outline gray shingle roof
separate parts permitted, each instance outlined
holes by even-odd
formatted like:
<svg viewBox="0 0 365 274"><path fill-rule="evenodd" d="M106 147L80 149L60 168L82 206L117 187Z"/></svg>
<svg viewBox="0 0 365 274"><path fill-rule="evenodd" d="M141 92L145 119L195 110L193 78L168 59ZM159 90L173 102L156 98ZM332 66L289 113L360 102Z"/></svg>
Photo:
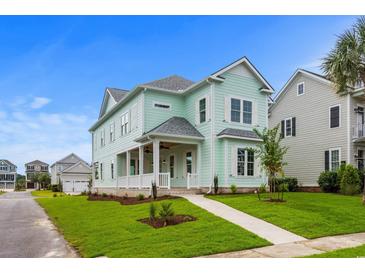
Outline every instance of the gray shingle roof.
<svg viewBox="0 0 365 274"><path fill-rule="evenodd" d="M17 166L8 160L4 159L0 159L0 161L4 161L6 163L11 166L17 167Z"/></svg>
<svg viewBox="0 0 365 274"><path fill-rule="evenodd" d="M26 165L30 165L28 164L35 165L48 165L48 164L43 162L39 160L34 160L34 161L24 164Z"/></svg>
<svg viewBox="0 0 365 274"><path fill-rule="evenodd" d="M126 90L114 88L107 88L109 91L111 95L117 103L123 99L128 93L128 91Z"/></svg>
<svg viewBox="0 0 365 274"><path fill-rule="evenodd" d="M143 84L143 86L147 86L164 89L174 91L178 91L183 90L194 84L194 82L177 75L173 75L168 77L157 80L147 83Z"/></svg>
<svg viewBox="0 0 365 274"><path fill-rule="evenodd" d="M173 117L146 133L148 134L153 133L157 133L171 135L175 135L187 137L193 137L204 138L204 136L192 125L184 118L182 117Z"/></svg>
<svg viewBox="0 0 365 274"><path fill-rule="evenodd" d="M260 140L260 139L255 132L247 130L237 129L229 128L227 128L223 130L216 136L221 136L226 135L235 137L239 137L256 139Z"/></svg>

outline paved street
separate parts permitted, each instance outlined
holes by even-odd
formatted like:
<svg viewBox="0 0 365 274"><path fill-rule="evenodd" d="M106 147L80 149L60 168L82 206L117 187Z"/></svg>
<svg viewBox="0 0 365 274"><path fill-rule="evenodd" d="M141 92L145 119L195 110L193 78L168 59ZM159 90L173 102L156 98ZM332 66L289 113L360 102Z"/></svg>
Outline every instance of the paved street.
<svg viewBox="0 0 365 274"><path fill-rule="evenodd" d="M48 257L52 258L63 257L77 257L76 253L70 248L64 239L49 220L43 209L36 203L29 192L10 192L0 196L0 257L13 258L35 258Z"/></svg>

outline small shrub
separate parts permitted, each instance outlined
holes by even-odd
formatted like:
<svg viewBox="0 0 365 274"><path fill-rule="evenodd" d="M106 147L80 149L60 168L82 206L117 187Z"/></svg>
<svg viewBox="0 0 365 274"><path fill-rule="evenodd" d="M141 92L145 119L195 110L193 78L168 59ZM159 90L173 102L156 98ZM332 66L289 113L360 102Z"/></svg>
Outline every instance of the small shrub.
<svg viewBox="0 0 365 274"><path fill-rule="evenodd" d="M136 198L138 198L136 199L140 201L145 199L145 198L144 194L140 193L141 194L138 194Z"/></svg>
<svg viewBox="0 0 365 274"><path fill-rule="evenodd" d="M234 184L233 183L230 187L230 189L233 195L234 194L237 192L237 186Z"/></svg>
<svg viewBox="0 0 365 274"><path fill-rule="evenodd" d="M151 203L149 209L149 217L150 221L154 221L156 218L156 211L157 211L156 207L154 203Z"/></svg>
<svg viewBox="0 0 365 274"><path fill-rule="evenodd" d="M156 182L154 181L152 181L152 196L155 201L157 198L157 189Z"/></svg>
<svg viewBox="0 0 365 274"><path fill-rule="evenodd" d="M26 182L24 178L20 178L22 179L18 179L15 184L15 191L21 191L26 189Z"/></svg>
<svg viewBox="0 0 365 274"><path fill-rule="evenodd" d="M88 194L86 193L88 192L84 191L79 194L82 196L86 196Z"/></svg>
<svg viewBox="0 0 365 274"><path fill-rule="evenodd" d="M266 184L261 184L259 188L257 190L258 199L261 200L261 194L266 193Z"/></svg>
<svg viewBox="0 0 365 274"><path fill-rule="evenodd" d="M174 211L172 207L172 203L162 203L161 206L161 210L160 208L159 214L160 218L164 221L164 226L166 226L169 218L174 216L175 215Z"/></svg>
<svg viewBox="0 0 365 274"><path fill-rule="evenodd" d="M218 194L219 187L218 186L218 176L216 176L218 175L214 176L214 194Z"/></svg>
<svg viewBox="0 0 365 274"><path fill-rule="evenodd" d="M108 194L106 193L102 193L102 197L106 198L107 196L108 198Z"/></svg>
<svg viewBox="0 0 365 274"><path fill-rule="evenodd" d="M320 175L317 182L323 192L331 193L335 193L339 192L340 186L338 178L338 173L330 171L325 171L320 174Z"/></svg>
<svg viewBox="0 0 365 274"><path fill-rule="evenodd" d="M344 169L340 183L340 192L345 195L352 195L360 193L360 178L358 172L355 167L349 164Z"/></svg>
<svg viewBox="0 0 365 274"><path fill-rule="evenodd" d="M273 178L273 183L274 183L276 188L278 187L282 184L287 184L288 186L288 191L291 192L297 192L299 187L297 178L293 177L282 177L280 178Z"/></svg>
<svg viewBox="0 0 365 274"><path fill-rule="evenodd" d="M55 193L54 192L53 197L57 197L57 194Z"/></svg>
<svg viewBox="0 0 365 274"><path fill-rule="evenodd" d="M51 188L52 192L60 192L60 184L55 184L57 185L51 185Z"/></svg>

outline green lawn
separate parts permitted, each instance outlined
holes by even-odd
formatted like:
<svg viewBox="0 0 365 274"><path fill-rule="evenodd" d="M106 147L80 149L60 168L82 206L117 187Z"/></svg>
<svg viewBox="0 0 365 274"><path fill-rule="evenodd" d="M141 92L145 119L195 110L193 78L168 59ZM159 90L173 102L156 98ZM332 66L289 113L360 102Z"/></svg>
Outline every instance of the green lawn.
<svg viewBox="0 0 365 274"><path fill-rule="evenodd" d="M136 221L149 216L149 203L129 206L122 206L118 202L94 201L87 201L87 196L68 196L51 199L36 199L46 211L70 243L78 249L82 256L87 257L105 256L110 257L191 257L247 249L271 244L270 243L239 227L213 215L183 199L171 200L176 214L187 214L197 217L197 221L156 229Z"/></svg>
<svg viewBox="0 0 365 274"><path fill-rule="evenodd" d="M365 258L365 245L364 245L357 247L353 248L341 249L335 251L309 256L306 258L355 258L360 257Z"/></svg>
<svg viewBox="0 0 365 274"><path fill-rule="evenodd" d="M0 195L5 194L5 191L1 191L0 189Z"/></svg>
<svg viewBox="0 0 365 274"><path fill-rule="evenodd" d="M53 192L50 190L36 190L31 192L32 196L41 197L45 197L49 198L54 196L54 194L57 194L58 196L62 195L66 195L64 193L54 192Z"/></svg>
<svg viewBox="0 0 365 274"><path fill-rule="evenodd" d="M365 207L361 202L361 197L357 196L346 196L334 194L320 193L285 193L286 203L271 203L258 200L257 195L249 194L206 196L210 198L224 203L239 210L260 218L304 237L309 238L313 238L334 235L361 232L365 231Z"/></svg>

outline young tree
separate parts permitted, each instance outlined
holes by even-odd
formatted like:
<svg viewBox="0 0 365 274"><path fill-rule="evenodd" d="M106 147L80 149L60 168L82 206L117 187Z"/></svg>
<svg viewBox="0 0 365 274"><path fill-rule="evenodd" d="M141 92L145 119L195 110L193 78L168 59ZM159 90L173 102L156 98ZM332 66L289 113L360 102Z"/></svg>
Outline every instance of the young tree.
<svg viewBox="0 0 365 274"><path fill-rule="evenodd" d="M323 59L322 68L326 76L334 83L338 94L346 94L349 87L353 88L359 83L365 84L365 17L360 17L351 29L346 30L343 34L339 36L334 49L331 50L327 56Z"/></svg>
<svg viewBox="0 0 365 274"><path fill-rule="evenodd" d="M275 178L278 173L283 174L283 166L287 164L282 160L288 149L288 148L281 145L282 138L280 137L279 128L279 124L275 128L271 129L265 129L261 132L255 128L254 131L262 141L257 150L257 156L260 160L260 163L262 167L266 172L268 176L270 189L271 192L275 192Z"/></svg>

